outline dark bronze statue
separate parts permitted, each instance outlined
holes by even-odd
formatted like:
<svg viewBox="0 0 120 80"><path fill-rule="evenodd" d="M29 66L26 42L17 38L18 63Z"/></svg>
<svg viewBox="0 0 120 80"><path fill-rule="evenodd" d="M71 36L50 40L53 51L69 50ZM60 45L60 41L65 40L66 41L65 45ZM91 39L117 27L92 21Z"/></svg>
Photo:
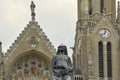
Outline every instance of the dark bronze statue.
<svg viewBox="0 0 120 80"><path fill-rule="evenodd" d="M72 65L70 57L68 57L67 49L66 46L62 45L61 44L58 48L58 49L57 53L55 57L53 57L51 67L51 80L73 80L73 72Z"/></svg>

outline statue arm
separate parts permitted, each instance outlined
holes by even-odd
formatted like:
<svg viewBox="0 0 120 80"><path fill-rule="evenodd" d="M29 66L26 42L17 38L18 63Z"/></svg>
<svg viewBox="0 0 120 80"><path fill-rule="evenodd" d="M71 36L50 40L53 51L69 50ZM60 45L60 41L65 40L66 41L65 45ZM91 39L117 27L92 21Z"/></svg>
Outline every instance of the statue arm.
<svg viewBox="0 0 120 80"><path fill-rule="evenodd" d="M67 63L69 67L72 67L72 63L70 57L68 57Z"/></svg>
<svg viewBox="0 0 120 80"><path fill-rule="evenodd" d="M66 73L72 72L73 71L72 67L72 63L70 57L68 57L67 62L68 67L66 69Z"/></svg>
<svg viewBox="0 0 120 80"><path fill-rule="evenodd" d="M54 68L58 66L56 66L56 62L57 58L56 60L57 57L53 57L51 64L51 68L50 73L51 80L58 80L56 78L61 76L61 74L59 70Z"/></svg>

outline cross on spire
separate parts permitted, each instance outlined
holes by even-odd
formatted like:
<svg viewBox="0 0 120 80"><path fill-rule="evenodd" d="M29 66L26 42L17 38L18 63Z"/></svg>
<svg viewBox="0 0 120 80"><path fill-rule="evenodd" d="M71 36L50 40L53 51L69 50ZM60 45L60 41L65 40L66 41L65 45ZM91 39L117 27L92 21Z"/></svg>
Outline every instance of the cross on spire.
<svg viewBox="0 0 120 80"><path fill-rule="evenodd" d="M35 5L33 1L31 1L31 7L30 5L31 11L32 21L35 21Z"/></svg>

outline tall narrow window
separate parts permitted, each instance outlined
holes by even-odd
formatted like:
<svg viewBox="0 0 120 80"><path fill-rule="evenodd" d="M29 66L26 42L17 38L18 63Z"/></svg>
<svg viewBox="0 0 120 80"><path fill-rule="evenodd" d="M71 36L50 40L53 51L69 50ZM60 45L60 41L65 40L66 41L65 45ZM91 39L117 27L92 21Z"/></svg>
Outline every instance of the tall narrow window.
<svg viewBox="0 0 120 80"><path fill-rule="evenodd" d="M112 78L112 59L111 56L112 58L111 51L111 43L109 41L107 44L107 72L108 80L111 80Z"/></svg>
<svg viewBox="0 0 120 80"><path fill-rule="evenodd" d="M75 76L75 80L78 80L76 78Z"/></svg>
<svg viewBox="0 0 120 80"><path fill-rule="evenodd" d="M100 0L100 12L103 13L104 5L104 0Z"/></svg>
<svg viewBox="0 0 120 80"><path fill-rule="evenodd" d="M92 15L92 0L89 0L89 15Z"/></svg>
<svg viewBox="0 0 120 80"><path fill-rule="evenodd" d="M99 74L100 80L104 78L104 68L103 64L104 66L103 59L103 43L100 41L98 44L98 49L99 61Z"/></svg>

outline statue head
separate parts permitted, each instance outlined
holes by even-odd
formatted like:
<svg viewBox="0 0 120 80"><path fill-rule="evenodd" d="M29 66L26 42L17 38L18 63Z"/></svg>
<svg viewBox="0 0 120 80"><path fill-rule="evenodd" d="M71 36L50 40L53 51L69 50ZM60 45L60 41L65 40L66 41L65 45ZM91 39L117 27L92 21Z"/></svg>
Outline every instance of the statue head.
<svg viewBox="0 0 120 80"><path fill-rule="evenodd" d="M58 46L57 54L55 55L68 55L67 51L67 47L65 45L62 45Z"/></svg>

